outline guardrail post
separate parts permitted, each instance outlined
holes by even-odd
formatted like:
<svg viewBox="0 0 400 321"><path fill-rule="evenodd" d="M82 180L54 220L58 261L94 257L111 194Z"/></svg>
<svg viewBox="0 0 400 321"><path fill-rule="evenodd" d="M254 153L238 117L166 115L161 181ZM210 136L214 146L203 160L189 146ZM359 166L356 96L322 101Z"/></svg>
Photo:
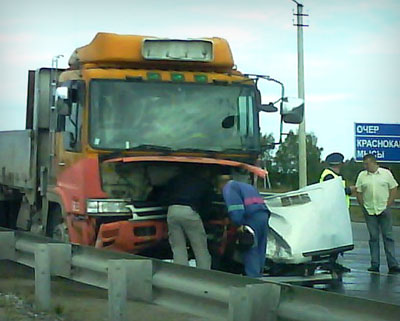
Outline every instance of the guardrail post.
<svg viewBox="0 0 400 321"><path fill-rule="evenodd" d="M228 321L277 321L277 312L280 300L280 293L281 289L280 285L271 283L265 283L263 284L251 284L241 288L232 287L230 292L228 316Z"/></svg>
<svg viewBox="0 0 400 321"><path fill-rule="evenodd" d="M152 302L153 298L152 292L153 270L152 261L145 259L140 259L136 260L124 260L124 264L126 269L127 276L128 292L128 297L133 300L138 300L148 302Z"/></svg>
<svg viewBox="0 0 400 321"><path fill-rule="evenodd" d="M108 260L108 277L109 321L123 321L127 320L126 306L128 296L129 299L150 302L152 301L152 279L153 273L151 260L142 259L128 260L123 259L119 260Z"/></svg>
<svg viewBox="0 0 400 321"><path fill-rule="evenodd" d="M127 321L127 314L126 310L127 300L127 275L123 260L109 260L108 269L108 301L109 321Z"/></svg>
<svg viewBox="0 0 400 321"><path fill-rule="evenodd" d="M246 292L246 288L230 287L230 292L228 312L228 321L250 321L250 306L249 299Z"/></svg>
<svg viewBox="0 0 400 321"><path fill-rule="evenodd" d="M14 260L15 258L15 233L12 231L0 230L0 245L1 243L0 250L0 260L6 259L7 260Z"/></svg>
<svg viewBox="0 0 400 321"><path fill-rule="evenodd" d="M50 251L51 265L51 275L61 276L66 278L70 277L71 273L71 259L72 261L71 248L72 248L71 244L61 243L49 243L48 246Z"/></svg>
<svg viewBox="0 0 400 321"><path fill-rule="evenodd" d="M37 308L41 310L50 310L51 304L51 288L50 265L50 252L47 244L38 244L35 250L35 300Z"/></svg>
<svg viewBox="0 0 400 321"><path fill-rule="evenodd" d="M258 320L277 321L277 312L279 305L281 294L281 285L272 283L266 283L264 284L255 284L246 286L247 292L250 299L251 305L251 320L257 321Z"/></svg>

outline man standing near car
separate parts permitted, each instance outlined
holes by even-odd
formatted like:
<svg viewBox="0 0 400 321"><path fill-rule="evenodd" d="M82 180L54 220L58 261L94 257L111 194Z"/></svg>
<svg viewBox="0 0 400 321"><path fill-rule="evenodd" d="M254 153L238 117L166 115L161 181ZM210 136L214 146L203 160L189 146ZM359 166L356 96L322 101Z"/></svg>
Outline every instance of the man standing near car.
<svg viewBox="0 0 400 321"><path fill-rule="evenodd" d="M379 230L381 230L388 267L390 273L400 273L400 269L397 261L395 257L395 245L393 237L392 220L392 216L390 209L394 202L397 191L398 184L389 170L378 166L376 159L373 154L368 154L363 157L363 163L365 170L359 173L356 183L358 201L363 211L370 237L369 243L371 258L371 265L368 271L375 272L379 272L380 264Z"/></svg>
<svg viewBox="0 0 400 321"><path fill-rule="evenodd" d="M341 177L342 179L343 184L346 197L346 204L349 209L350 206L350 195L355 191L355 187L353 186L346 186L346 182L345 181L341 175L341 169L343 165L344 158L343 154L336 152L328 155L325 160L329 167L325 168L321 174L320 181L321 182L336 178L337 177Z"/></svg>
<svg viewBox="0 0 400 321"><path fill-rule="evenodd" d="M350 206L350 196L355 189L355 186L346 186L346 182L341 175L341 169L343 165L344 158L343 154L336 152L327 155L325 161L329 167L325 168L321 174L320 182L322 182L340 177L342 181L343 186L346 197L346 204L349 209ZM337 271L342 272L351 272L351 269L337 262L338 254L334 254L331 259L334 267ZM340 254L343 256L343 253Z"/></svg>
<svg viewBox="0 0 400 321"><path fill-rule="evenodd" d="M238 228L238 232L244 233L247 230L254 235L254 244L249 248L241 253L244 265L245 274L250 277L261 277L263 272L265 261L267 241L268 223L270 213L263 199L254 186L244 183L232 180L229 175L221 175L218 179L218 187L222 192L224 200L226 204L229 216L231 220Z"/></svg>

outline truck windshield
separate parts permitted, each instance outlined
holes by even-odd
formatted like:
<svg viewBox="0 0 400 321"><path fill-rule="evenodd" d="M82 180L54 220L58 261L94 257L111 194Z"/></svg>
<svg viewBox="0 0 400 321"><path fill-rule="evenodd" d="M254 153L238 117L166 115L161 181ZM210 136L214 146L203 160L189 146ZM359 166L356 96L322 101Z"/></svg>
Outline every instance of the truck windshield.
<svg viewBox="0 0 400 321"><path fill-rule="evenodd" d="M190 149L195 150L221 151L232 149L246 151L255 150L259 145L258 132L258 122L255 107L255 91L253 86L237 84L233 85L137 82L118 80L92 80L91 84L90 105L90 143L93 148L100 149L131 149L144 147L165 148L172 150Z"/></svg>

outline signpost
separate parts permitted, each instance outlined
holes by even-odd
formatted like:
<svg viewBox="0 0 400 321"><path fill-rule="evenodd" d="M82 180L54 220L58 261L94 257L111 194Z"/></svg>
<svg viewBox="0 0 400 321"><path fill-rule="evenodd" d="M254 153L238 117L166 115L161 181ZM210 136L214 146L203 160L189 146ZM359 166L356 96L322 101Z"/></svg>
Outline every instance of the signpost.
<svg viewBox="0 0 400 321"><path fill-rule="evenodd" d="M367 154L372 154L376 157L377 161L395 163L400 163L400 124L363 123L355 123L355 156L356 161L362 161L363 156Z"/></svg>

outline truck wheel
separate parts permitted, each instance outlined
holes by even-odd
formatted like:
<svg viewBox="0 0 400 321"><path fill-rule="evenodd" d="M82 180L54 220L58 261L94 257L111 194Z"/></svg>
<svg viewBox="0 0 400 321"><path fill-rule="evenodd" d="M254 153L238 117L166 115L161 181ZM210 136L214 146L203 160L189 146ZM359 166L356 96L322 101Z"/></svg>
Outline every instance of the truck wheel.
<svg viewBox="0 0 400 321"><path fill-rule="evenodd" d="M0 201L0 226L3 227L8 227L8 210L7 205L5 201Z"/></svg>
<svg viewBox="0 0 400 321"><path fill-rule="evenodd" d="M315 274L316 266L314 265L310 265L312 266L305 266L304 271L304 276L313 276Z"/></svg>
<svg viewBox="0 0 400 321"><path fill-rule="evenodd" d="M332 289L337 289L343 286L342 281L343 281L342 274L343 273L338 273L338 272L333 270L331 273L332 273L332 280L330 281L330 285Z"/></svg>
<svg viewBox="0 0 400 321"><path fill-rule="evenodd" d="M65 223L63 222L62 222L55 227L53 231L52 238L60 241L65 243L69 243L69 238L68 229Z"/></svg>
<svg viewBox="0 0 400 321"><path fill-rule="evenodd" d="M62 242L69 243L69 238L68 229L66 225L62 216L62 214L60 206L56 205L57 206L52 206L52 207L49 212L47 227L47 235L52 238Z"/></svg>
<svg viewBox="0 0 400 321"><path fill-rule="evenodd" d="M19 209L20 203L19 201L0 201L0 226L11 229L16 229L16 223Z"/></svg>

